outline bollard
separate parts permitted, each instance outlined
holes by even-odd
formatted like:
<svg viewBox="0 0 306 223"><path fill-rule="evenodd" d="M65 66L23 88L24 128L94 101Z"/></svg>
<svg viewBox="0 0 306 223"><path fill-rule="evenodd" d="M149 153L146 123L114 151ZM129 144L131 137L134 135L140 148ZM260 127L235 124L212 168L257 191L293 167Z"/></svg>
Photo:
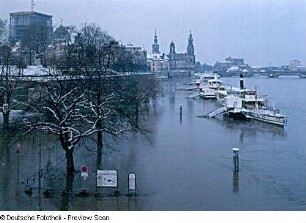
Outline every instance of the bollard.
<svg viewBox="0 0 306 223"><path fill-rule="evenodd" d="M237 148L232 148L233 154L233 171L235 172L239 172L239 149Z"/></svg>
<svg viewBox="0 0 306 223"><path fill-rule="evenodd" d="M182 111L183 107L182 109L183 105L181 103L180 105L180 121L182 121Z"/></svg>
<svg viewBox="0 0 306 223"><path fill-rule="evenodd" d="M136 196L136 174L132 172L130 174L129 172L128 179L128 195L131 196Z"/></svg>

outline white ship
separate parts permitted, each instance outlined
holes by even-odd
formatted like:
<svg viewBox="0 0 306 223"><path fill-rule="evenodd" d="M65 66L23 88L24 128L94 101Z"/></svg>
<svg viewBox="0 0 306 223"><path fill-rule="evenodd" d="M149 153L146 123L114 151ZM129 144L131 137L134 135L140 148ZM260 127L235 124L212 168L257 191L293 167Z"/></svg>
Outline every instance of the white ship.
<svg viewBox="0 0 306 223"><path fill-rule="evenodd" d="M233 95L230 95L218 101L221 103L222 107L215 110L207 114L207 117L212 118L216 116L216 115L225 114L229 116L230 118L235 119L244 120L248 120L252 119L280 126L284 126L286 123L286 118L284 115L280 114L278 109L272 108L271 108L264 106L259 107L257 103L254 107L250 106L246 107L243 103L243 99L237 96Z"/></svg>
<svg viewBox="0 0 306 223"><path fill-rule="evenodd" d="M280 114L278 110L276 109L260 108L256 108L248 111L248 116L252 119L253 119L264 122L281 126L284 126L286 123L286 118L284 115Z"/></svg>
<svg viewBox="0 0 306 223"><path fill-rule="evenodd" d="M217 94L216 92L222 85L222 81L217 77L220 77L215 72L213 76L210 76L202 79L200 86L200 91L199 95L205 99L213 99L217 98Z"/></svg>

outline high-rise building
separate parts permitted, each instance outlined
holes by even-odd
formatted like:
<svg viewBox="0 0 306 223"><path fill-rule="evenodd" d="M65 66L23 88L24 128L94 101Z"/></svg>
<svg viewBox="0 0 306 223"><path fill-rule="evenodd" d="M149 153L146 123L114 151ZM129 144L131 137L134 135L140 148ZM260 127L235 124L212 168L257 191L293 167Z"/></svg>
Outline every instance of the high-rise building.
<svg viewBox="0 0 306 223"><path fill-rule="evenodd" d="M301 62L298 60L291 60L289 64L289 70L292 71L297 71L299 66L301 65Z"/></svg>
<svg viewBox="0 0 306 223"><path fill-rule="evenodd" d="M51 38L52 32L52 16L32 11L28 12L20 12L10 13L10 40L13 41L18 41L23 39L29 33L29 29L35 27L42 30L46 30L48 39L49 38Z"/></svg>

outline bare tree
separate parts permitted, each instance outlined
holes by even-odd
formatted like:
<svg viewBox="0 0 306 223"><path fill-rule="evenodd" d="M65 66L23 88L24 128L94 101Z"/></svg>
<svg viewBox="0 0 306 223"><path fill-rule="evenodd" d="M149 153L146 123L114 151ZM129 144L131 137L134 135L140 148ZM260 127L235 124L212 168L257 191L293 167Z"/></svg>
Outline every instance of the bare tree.
<svg viewBox="0 0 306 223"><path fill-rule="evenodd" d="M96 130L97 168L102 168L102 153L105 134L117 136L128 130L134 130L139 128L138 122L140 107L141 103L148 100L153 91L152 90L154 86L152 80L147 79L143 82L139 81L138 78L122 77L118 71L127 71L131 61L131 56L115 39L104 32L98 26L85 24L82 29L78 32L74 42L67 42L65 49L64 57L59 60L64 62L62 72L70 78L78 80L78 86L82 92L86 92L85 96L90 104L90 109L87 110L88 117L91 121L96 123ZM136 108L131 111L131 106ZM56 60L53 63L59 64Z"/></svg>
<svg viewBox="0 0 306 223"><path fill-rule="evenodd" d="M77 36L74 44L68 45L66 52L66 59L68 67L73 70L73 75L78 75L82 78L80 80L84 89L88 89L87 93L87 97L90 101L92 105L92 120L96 120L97 122L96 128L103 131L96 131L97 163L97 168L101 168L103 141L103 132L113 135L118 135L128 129L126 125L126 117L123 117L114 105L119 99L119 95L122 90L114 87L115 84L112 75L117 73L114 69L115 65L118 64L119 58L123 59L122 55L123 49L114 38L110 36L95 25L89 25L85 24ZM98 118L103 116L103 119Z"/></svg>
<svg viewBox="0 0 306 223"><path fill-rule="evenodd" d="M1 68L0 75L0 103L1 111L3 115L3 128L4 132L9 130L9 126L10 112L11 112L13 108L17 106L16 99L17 95L14 95L18 88L17 80L15 80L12 76L12 74L16 72L17 70L13 65L13 59L12 50L10 46L6 45L2 45L1 47L0 45L0 64Z"/></svg>
<svg viewBox="0 0 306 223"><path fill-rule="evenodd" d="M88 99L85 92L78 87L77 80L62 80L58 79L55 81L51 81L47 83L39 83L38 91L40 96L33 99L29 106L36 114L36 116L31 118L29 122L26 124L27 128L26 133L38 130L57 136L63 150L64 150L66 158L67 186L67 190L69 193L72 189L73 176L75 172L74 159L73 154L75 147L75 145L79 143L81 139L85 139L91 135L101 131L98 127L98 122L105 118L102 114L97 117L93 121L91 111L95 112L93 104ZM111 100L111 95L109 98L104 100Z"/></svg>
<svg viewBox="0 0 306 223"><path fill-rule="evenodd" d="M154 77L150 76L136 76L134 77L129 77L123 84L122 89L124 89L124 94L121 95L123 103L120 103L119 107L120 106L124 112L126 116L130 117L130 122L134 130L143 132L144 128L140 124L140 116L142 111L146 108L145 106L149 104L150 100L155 98L160 92L160 87L158 83Z"/></svg>

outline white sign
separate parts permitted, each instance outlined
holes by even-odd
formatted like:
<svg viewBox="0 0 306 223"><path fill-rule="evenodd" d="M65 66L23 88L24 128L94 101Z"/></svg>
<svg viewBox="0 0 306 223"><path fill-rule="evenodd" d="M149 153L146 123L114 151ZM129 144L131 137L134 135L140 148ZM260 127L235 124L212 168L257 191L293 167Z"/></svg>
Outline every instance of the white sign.
<svg viewBox="0 0 306 223"><path fill-rule="evenodd" d="M88 172L82 172L81 174L81 178L82 177L86 179L88 176Z"/></svg>
<svg viewBox="0 0 306 223"><path fill-rule="evenodd" d="M116 170L97 170L97 187L117 187L117 179L118 175Z"/></svg>
<svg viewBox="0 0 306 223"><path fill-rule="evenodd" d="M129 180L129 190L136 190L136 174L134 173L130 173L128 178Z"/></svg>

